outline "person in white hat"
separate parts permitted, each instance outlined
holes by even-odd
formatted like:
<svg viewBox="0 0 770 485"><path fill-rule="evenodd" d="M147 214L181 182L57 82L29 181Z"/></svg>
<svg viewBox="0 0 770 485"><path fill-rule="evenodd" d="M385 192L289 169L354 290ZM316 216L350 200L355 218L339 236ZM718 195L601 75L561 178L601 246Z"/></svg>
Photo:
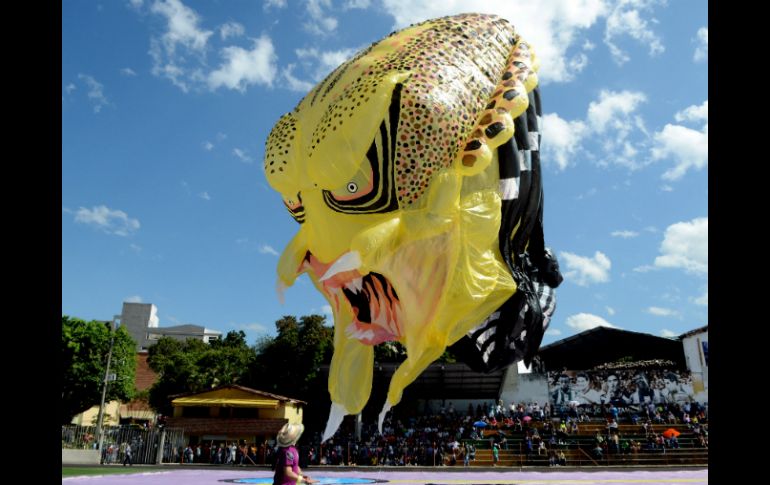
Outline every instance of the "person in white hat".
<svg viewBox="0 0 770 485"><path fill-rule="evenodd" d="M302 483L316 483L316 480L311 479L309 476L303 475L299 466L299 454L295 446L304 429L303 424L294 424L286 423L278 433L276 440L279 448L277 455L276 469L274 478L273 485L298 485Z"/></svg>

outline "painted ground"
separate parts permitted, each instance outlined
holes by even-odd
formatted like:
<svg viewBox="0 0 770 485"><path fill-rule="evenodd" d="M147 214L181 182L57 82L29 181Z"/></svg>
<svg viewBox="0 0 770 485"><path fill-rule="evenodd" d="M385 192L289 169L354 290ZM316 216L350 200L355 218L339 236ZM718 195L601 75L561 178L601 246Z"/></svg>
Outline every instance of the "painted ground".
<svg viewBox="0 0 770 485"><path fill-rule="evenodd" d="M621 485L657 484L662 485L708 484L708 469L676 470L656 470L617 470L587 471L577 470L553 471L471 471L465 472L432 470L428 471L398 471L366 470L344 471L308 470L306 474L319 481L319 485L334 484L362 484L369 483L459 485L518 485L533 484L556 485L604 484ZM196 485L222 485L233 483L268 485L272 483L272 472L265 470L240 470L222 469L212 470L191 469L185 470L156 471L127 475L112 475L62 478L66 485L86 484L91 485L166 485L173 484Z"/></svg>

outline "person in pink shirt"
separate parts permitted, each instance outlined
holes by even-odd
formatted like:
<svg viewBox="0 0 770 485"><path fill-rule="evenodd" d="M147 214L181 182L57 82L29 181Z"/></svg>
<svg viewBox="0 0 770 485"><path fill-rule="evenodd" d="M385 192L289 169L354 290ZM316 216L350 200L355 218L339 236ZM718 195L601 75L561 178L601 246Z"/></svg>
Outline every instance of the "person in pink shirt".
<svg viewBox="0 0 770 485"><path fill-rule="evenodd" d="M278 447L276 466L273 485L298 485L302 483L316 483L316 480L311 479L309 476L303 475L299 466L299 454L295 446L304 429L303 424L293 424L287 423L281 429L278 434L276 439Z"/></svg>

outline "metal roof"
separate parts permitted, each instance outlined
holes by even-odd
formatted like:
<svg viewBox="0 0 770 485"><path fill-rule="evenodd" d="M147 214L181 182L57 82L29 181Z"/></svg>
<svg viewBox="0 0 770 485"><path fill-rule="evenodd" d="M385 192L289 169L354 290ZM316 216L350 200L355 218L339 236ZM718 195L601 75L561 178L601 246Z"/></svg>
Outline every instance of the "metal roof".
<svg viewBox="0 0 770 485"><path fill-rule="evenodd" d="M573 370L584 369L590 369L603 363L614 362L623 358L628 358L632 361L660 359L673 361L677 367L684 369L686 367L683 349L680 341L648 334L601 326L580 333L545 346L538 351L538 355L547 371L556 371L565 368Z"/></svg>

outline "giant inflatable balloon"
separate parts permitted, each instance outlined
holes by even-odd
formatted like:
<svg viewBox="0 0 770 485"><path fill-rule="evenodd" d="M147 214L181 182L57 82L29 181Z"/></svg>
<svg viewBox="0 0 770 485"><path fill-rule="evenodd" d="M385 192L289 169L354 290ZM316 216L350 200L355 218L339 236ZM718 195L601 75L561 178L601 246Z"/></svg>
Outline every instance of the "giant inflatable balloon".
<svg viewBox="0 0 770 485"><path fill-rule="evenodd" d="M330 303L334 317L334 348L328 387L333 404L323 440L333 435L346 414L359 414L370 397L373 371L373 346L390 340L403 343L408 356L392 376L379 427L387 411L401 400L403 390L449 347L474 369L490 372L522 359L529 364L537 350L555 305L554 289L562 280L556 260L543 243L543 197L539 156L541 113L537 76L538 62L533 49L506 20L490 15L466 14L424 22L394 33L358 53L311 90L294 110L279 119L267 139L264 166L267 182L282 195L286 207L300 228L281 255L278 266L279 286L289 286L304 272Z"/></svg>

